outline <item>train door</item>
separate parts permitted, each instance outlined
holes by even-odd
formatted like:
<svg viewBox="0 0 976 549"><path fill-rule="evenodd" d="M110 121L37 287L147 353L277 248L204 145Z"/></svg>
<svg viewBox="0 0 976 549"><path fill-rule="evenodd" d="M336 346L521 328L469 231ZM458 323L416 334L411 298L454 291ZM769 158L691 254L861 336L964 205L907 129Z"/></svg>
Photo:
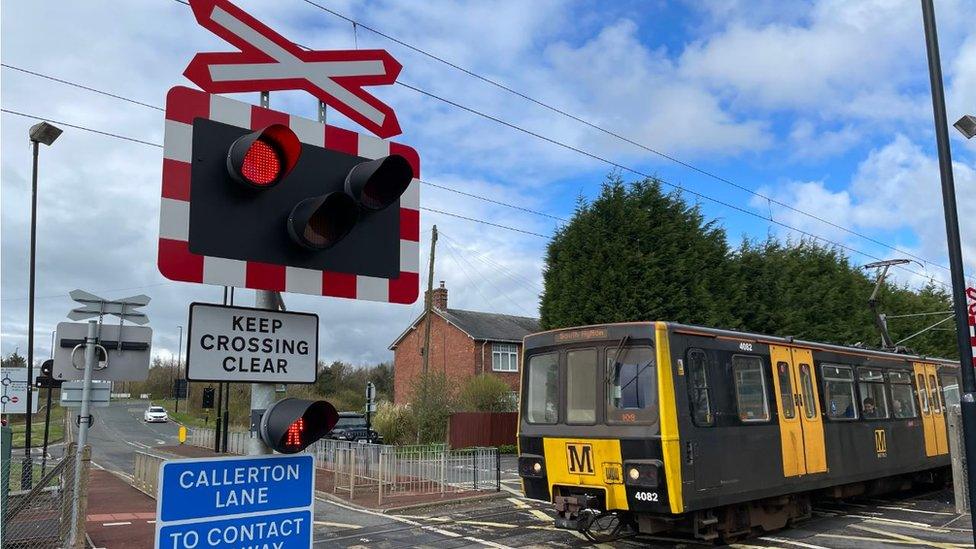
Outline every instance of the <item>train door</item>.
<svg viewBox="0 0 976 549"><path fill-rule="evenodd" d="M823 472L827 470L823 422L819 401L818 386L812 356L812 352L808 349L792 348L793 364L798 386L801 406L801 422L803 427L806 468L808 474Z"/></svg>
<svg viewBox="0 0 976 549"><path fill-rule="evenodd" d="M819 409L817 387L811 352L805 349L794 349L783 346L770 346L773 374L781 437L781 448L783 459L784 476L788 477L826 471L826 463L822 420Z"/></svg>
<svg viewBox="0 0 976 549"><path fill-rule="evenodd" d="M932 415L937 452L940 455L948 453L947 432L947 428L943 395L940 383L938 377L937 367L933 364L925 364L926 378Z"/></svg>
<svg viewBox="0 0 976 549"><path fill-rule="evenodd" d="M922 420L925 451L927 457L935 456L939 454L935 431L935 424L930 405L931 394L928 389L926 364L917 362L913 364L913 371L915 379L915 388Z"/></svg>

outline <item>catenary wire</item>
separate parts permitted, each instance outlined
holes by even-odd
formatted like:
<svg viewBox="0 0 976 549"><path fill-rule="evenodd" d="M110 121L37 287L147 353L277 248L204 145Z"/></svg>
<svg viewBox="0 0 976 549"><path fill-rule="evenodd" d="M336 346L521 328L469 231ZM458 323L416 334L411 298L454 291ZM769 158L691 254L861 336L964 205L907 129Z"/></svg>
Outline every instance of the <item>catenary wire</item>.
<svg viewBox="0 0 976 549"><path fill-rule="evenodd" d="M397 80L396 84L434 99L553 144L560 146L626 171L648 178L654 178L669 186L696 196L770 222L806 236L876 260L880 258L848 246L791 226L770 217L765 217L745 208L739 207L682 186L641 172L573 146L505 121L499 118L447 99ZM528 96L431 54L309 0L302 0L309 4L324 10L353 24L455 68L534 102L539 102ZM948 267L902 250L847 228L825 220L821 220L849 233L866 239L919 260L926 264L931 264L948 271ZM727 182L760 197L816 219L821 219L812 214L795 208L733 182L718 178L718 180ZM926 279L935 280L930 274L917 272L902 266L896 266L901 270ZM313 48L293 41L296 46L309 50ZM190 5L182 0L173 0L182 4ZM718 177L708 172L698 170L707 175ZM946 283L936 280L941 285L948 287ZM656 154L663 154L654 150L648 149Z"/></svg>
<svg viewBox="0 0 976 549"><path fill-rule="evenodd" d="M590 121L517 90L498 81L480 74L390 35L311 0L302 0L306 3L352 24L356 27L360 27L399 45L452 68L465 74L574 121L682 166L705 176L726 184L789 210L912 258L931 264L948 271L948 267L931 261L857 231L796 207L678 158L603 127ZM471 110L471 113L496 121L484 114ZM444 101L444 99L430 95L436 99Z"/></svg>
<svg viewBox="0 0 976 549"><path fill-rule="evenodd" d="M159 148L163 148L163 145L142 140L118 134L103 131L62 121L21 112L8 109L2 108L0 112L32 119L37 120L44 120L64 126L106 136ZM432 208L420 207L419 209L424 211L453 217L465 220L542 238L547 240L549 236L515 227L496 223L455 213Z"/></svg>
<svg viewBox="0 0 976 549"><path fill-rule="evenodd" d="M5 63L0 63L2 67L88 91L160 111L165 111L162 107L81 84ZM468 192L442 185L422 179L417 179L422 184L472 198L540 216L567 223L567 219L541 211L493 199L489 197Z"/></svg>
<svg viewBox="0 0 976 549"><path fill-rule="evenodd" d="M681 185L664 180L569 144L549 137L472 108L403 82L396 83L418 93L451 105L459 109L472 113L554 145L559 146L624 171L630 172L643 177L655 179L666 185L694 196L778 225L813 239L836 246L854 253L877 260L883 259L850 246L828 239L764 216L753 211L687 188ZM440 210L421 207L424 210L542 238L549 239L547 235ZM119 95L10 65L4 64L5 67L46 78L105 95L122 99ZM48 120L70 127L157 147L162 145L51 119ZM461 194L535 214L560 220L565 222L565 219L471 193L455 191ZM932 279L930 275L912 270L898 264L897 268L923 278ZM38 119L42 118L11 110L3 109L6 113ZM123 98L132 103L155 108L159 108L140 101ZM434 185L439 188L454 191L447 186ZM943 286L948 287L945 282L935 281Z"/></svg>

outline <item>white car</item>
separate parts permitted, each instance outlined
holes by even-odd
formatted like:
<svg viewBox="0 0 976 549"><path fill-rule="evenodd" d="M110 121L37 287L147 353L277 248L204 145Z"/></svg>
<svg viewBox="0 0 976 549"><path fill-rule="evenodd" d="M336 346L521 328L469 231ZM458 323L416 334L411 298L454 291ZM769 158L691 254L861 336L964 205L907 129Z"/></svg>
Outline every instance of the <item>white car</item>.
<svg viewBox="0 0 976 549"><path fill-rule="evenodd" d="M159 406L149 406L144 413L144 422L168 422L168 415L165 409Z"/></svg>

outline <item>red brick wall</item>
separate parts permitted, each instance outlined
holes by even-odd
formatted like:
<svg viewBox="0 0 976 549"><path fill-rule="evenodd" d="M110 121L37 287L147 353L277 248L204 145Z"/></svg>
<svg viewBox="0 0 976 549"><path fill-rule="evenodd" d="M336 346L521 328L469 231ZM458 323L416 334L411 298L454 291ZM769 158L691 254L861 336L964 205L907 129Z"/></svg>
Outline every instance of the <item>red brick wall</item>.
<svg viewBox="0 0 976 549"><path fill-rule="evenodd" d="M491 373L504 380L514 391L518 391L520 380L521 356L519 356L519 372L492 372L491 343L484 345L484 341L475 341L458 328L448 323L441 317L434 314L431 321L431 345L429 367L432 372L446 372L451 386L458 390L472 377L482 372ZM421 321L416 328L406 335L396 348L394 354L394 403L403 404L410 402L412 381L419 376L423 366L423 358L420 352L423 346L425 322Z"/></svg>

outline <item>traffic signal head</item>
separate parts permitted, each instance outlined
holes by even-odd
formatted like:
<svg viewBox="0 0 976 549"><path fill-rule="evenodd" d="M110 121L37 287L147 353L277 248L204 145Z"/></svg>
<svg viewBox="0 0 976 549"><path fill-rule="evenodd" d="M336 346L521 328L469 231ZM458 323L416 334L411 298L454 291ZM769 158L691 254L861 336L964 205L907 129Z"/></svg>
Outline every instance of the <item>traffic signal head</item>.
<svg viewBox="0 0 976 549"><path fill-rule="evenodd" d="M254 189L265 189L275 185L290 173L299 160L302 148L299 139L291 129L281 124L272 124L261 130L249 133L238 138L230 145L226 158L226 165L229 175L236 181Z"/></svg>
<svg viewBox="0 0 976 549"><path fill-rule="evenodd" d="M411 304L419 294L419 158L410 147L189 88L175 87L167 95L159 249L159 270L170 280Z"/></svg>
<svg viewBox="0 0 976 549"><path fill-rule="evenodd" d="M374 211L383 209L394 203L403 193L407 188L414 176L412 168L404 157L396 154L358 164L351 169L345 179L345 192L357 200L364 209Z"/></svg>
<svg viewBox="0 0 976 549"><path fill-rule="evenodd" d="M260 422L259 433L263 442L276 451L287 454L299 452L314 442L328 434L338 421L338 414L332 404L326 401L316 401L291 398L287 398L276 402L264 412Z"/></svg>
<svg viewBox="0 0 976 549"><path fill-rule="evenodd" d="M203 389L202 398L202 409L212 409L214 406L214 395L215 389L212 387L207 387Z"/></svg>

